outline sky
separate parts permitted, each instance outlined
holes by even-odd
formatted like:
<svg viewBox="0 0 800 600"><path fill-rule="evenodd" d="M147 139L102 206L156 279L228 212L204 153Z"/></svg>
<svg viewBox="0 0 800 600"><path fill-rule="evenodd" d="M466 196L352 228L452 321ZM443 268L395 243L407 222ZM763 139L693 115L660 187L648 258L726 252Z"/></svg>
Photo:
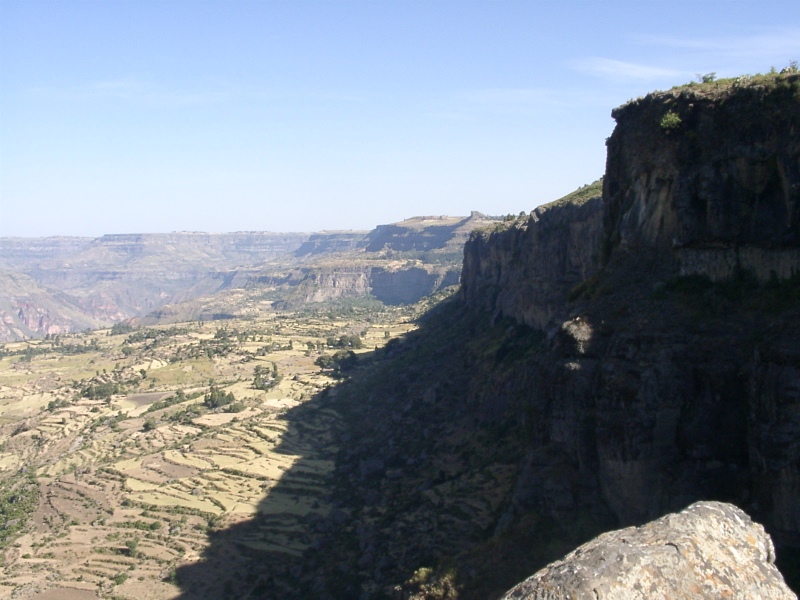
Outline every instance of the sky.
<svg viewBox="0 0 800 600"><path fill-rule="evenodd" d="M517 214L560 197L604 174L605 140L614 128L611 110L631 99L714 72L720 77L779 69L800 58L800 13L795 0L589 1L416 1L98 0L86 1L0 0L0 237L191 231L303 231L365 229L419 215Z"/></svg>

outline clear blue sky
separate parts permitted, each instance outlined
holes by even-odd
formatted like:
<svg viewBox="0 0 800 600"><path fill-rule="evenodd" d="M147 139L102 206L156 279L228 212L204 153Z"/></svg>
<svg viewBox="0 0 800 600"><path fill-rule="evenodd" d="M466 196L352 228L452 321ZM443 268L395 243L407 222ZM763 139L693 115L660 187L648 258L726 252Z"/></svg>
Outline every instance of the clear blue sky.
<svg viewBox="0 0 800 600"><path fill-rule="evenodd" d="M603 175L606 139L613 127L610 110L631 98L692 80L697 73L717 72L719 76L764 72L800 59L800 13L796 1L451 1L137 1L0 0L0 236L89 235L122 232L365 229L417 215L485 213L502 214L528 211Z"/></svg>

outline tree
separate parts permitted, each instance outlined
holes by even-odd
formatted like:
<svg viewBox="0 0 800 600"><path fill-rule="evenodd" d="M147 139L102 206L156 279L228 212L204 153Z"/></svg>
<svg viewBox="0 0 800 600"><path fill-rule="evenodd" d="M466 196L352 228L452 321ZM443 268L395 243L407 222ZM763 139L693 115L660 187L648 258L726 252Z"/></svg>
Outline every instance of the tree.
<svg viewBox="0 0 800 600"><path fill-rule="evenodd" d="M219 389L216 385L212 385L209 390L209 393L204 396L204 404L211 409L215 409L235 402L235 398L232 392L226 393Z"/></svg>
<svg viewBox="0 0 800 600"><path fill-rule="evenodd" d="M128 555L135 558L138 554L137 550L139 542L139 538L135 537L125 541L125 545L128 551Z"/></svg>
<svg viewBox="0 0 800 600"><path fill-rule="evenodd" d="M276 386L281 380L276 363L272 362L271 372L266 366L259 365L254 368L254 375L253 388L260 390L268 390Z"/></svg>
<svg viewBox="0 0 800 600"><path fill-rule="evenodd" d="M353 351L341 349L331 355L321 355L315 362L315 364L325 370L331 370L334 377L340 377L345 372L350 370L356 366L358 362L358 357Z"/></svg>

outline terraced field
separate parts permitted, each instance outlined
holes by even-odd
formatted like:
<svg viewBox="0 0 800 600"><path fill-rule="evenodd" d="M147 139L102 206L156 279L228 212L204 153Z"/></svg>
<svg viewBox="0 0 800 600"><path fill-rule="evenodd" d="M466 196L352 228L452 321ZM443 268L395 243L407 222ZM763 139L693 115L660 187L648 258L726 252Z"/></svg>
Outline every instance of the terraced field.
<svg viewBox="0 0 800 600"><path fill-rule="evenodd" d="M300 419L287 420L286 411L302 406L335 382L331 370L316 365L319 357L335 353L329 341L356 335L363 346L354 353L367 352L414 327L400 309L379 314L295 315L272 313L248 320L192 323L127 331L105 330L57 339L6 344L0 364L0 509L20 508L21 488L28 483L30 509L6 528L0 572L0 597L81 599L98 597L167 599L181 595L174 574L201 560L217 532L223 531L237 552L256 552L278 563L301 555L310 545L309 526L331 517L330 481L340 417L334 410L316 402ZM214 407L208 399L215 388L228 403ZM256 386L256 367L271 375ZM256 520L258 527L236 528L237 523Z"/></svg>

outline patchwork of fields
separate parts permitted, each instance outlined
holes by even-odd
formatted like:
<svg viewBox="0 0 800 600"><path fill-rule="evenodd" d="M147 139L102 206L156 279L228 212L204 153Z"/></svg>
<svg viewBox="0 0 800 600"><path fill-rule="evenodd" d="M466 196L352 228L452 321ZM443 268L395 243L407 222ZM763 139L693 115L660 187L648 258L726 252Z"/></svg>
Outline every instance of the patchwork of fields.
<svg viewBox="0 0 800 600"><path fill-rule="evenodd" d="M50 339L5 344L0 362L0 501L6 523L0 571L0 597L65 598L175 598L181 593L175 582L175 570L201 560L215 531L237 532L236 523L257 520L258 527L241 528L241 537L230 541L242 552L255 551L277 562L301 555L311 542L308 526L331 517L330 485L341 415L317 402L298 419L288 419L286 413L323 394L334 382L335 370L319 367L320 357L334 355L337 340L357 357L414 328L407 308L368 312L350 309L324 314L261 313L257 318L193 323L128 330L124 327ZM226 403L215 407L208 399L212 388L221 391ZM270 376L256 379L258 371Z"/></svg>

